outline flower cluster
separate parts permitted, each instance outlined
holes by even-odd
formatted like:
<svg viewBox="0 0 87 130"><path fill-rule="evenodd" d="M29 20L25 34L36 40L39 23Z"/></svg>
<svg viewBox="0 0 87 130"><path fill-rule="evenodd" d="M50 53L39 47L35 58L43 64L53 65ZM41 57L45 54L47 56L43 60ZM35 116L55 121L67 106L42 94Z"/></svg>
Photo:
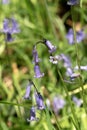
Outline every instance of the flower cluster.
<svg viewBox="0 0 87 130"><path fill-rule="evenodd" d="M48 40L44 39L41 41L39 41L34 45L32 53L33 53L33 57L34 69L35 74L34 77L36 78L40 78L44 76L44 73L41 73L39 65L40 60L41 61L39 57L38 58L38 54L36 48L37 44L41 43L45 45L48 49L49 54L53 55L51 54L56 51L56 46L52 45L52 43Z"/></svg>
<svg viewBox="0 0 87 130"><path fill-rule="evenodd" d="M30 112L30 117L26 120L29 121L34 121L38 119L36 116L36 112L37 108L39 110L44 110L45 108L45 107L42 95L39 93L34 83L30 80L29 79L29 83L27 87L26 86L26 91L24 97L23 98L28 100L31 99L31 94L30 96L31 93L31 89L33 85L35 90L34 95L36 103L35 105L31 107Z"/></svg>
<svg viewBox="0 0 87 130"><path fill-rule="evenodd" d="M66 37L69 43L69 44L74 44L75 42L80 43L85 38L85 34L84 33L83 30L80 30L76 32L76 34L75 33L76 36L74 40L74 32L72 28L69 29L68 33L67 33ZM76 41L75 41L76 40Z"/></svg>
<svg viewBox="0 0 87 130"><path fill-rule="evenodd" d="M19 26L15 19L13 18L9 18L11 19L4 19L3 24L3 29L0 31L5 34L5 40L6 42L10 42L14 40L12 37L12 34L15 34L20 32Z"/></svg>

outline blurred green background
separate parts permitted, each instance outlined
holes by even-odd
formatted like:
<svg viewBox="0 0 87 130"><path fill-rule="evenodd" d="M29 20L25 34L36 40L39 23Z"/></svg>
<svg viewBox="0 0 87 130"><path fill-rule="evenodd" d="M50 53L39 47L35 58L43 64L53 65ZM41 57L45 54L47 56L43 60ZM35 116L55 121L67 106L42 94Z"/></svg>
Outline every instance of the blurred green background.
<svg viewBox="0 0 87 130"><path fill-rule="evenodd" d="M0 130L42 130L58 130L57 123L61 125L63 130L75 130L74 126L71 120L72 115L69 104L65 96L65 92L59 76L56 70L56 66L49 62L49 56L47 48L42 45L38 45L38 48L37 48L39 56L41 59L40 65L41 71L45 73L44 77L40 79L34 79L34 66L33 62L32 53L33 45L38 41L45 38L51 41L53 45L57 46L57 50L54 54L59 54L63 53L66 55L70 56L72 67L76 65L77 61L76 56L77 56L76 49L75 45L69 45L69 44L66 38L66 34L69 28L72 28L71 8L67 4L67 0L10 0L10 4L0 4L0 29L4 28L3 27L3 22L4 18L9 18L14 17L17 21L20 27L20 33L12 36L16 39L12 42L8 43L8 55L6 54L6 50L5 46L4 37L2 33L0 33ZM55 121L55 117L47 111L37 112L37 114L40 118L39 122L34 122L26 123L26 116L28 116L29 110L32 105L31 101L24 102L23 98L28 81L29 77L33 80L38 89L42 94L46 103L49 99L52 102L54 95L61 95L67 101L66 106L62 109L57 117L58 122ZM83 4L82 8L78 6L74 6L73 10L75 19L74 20L77 29L83 28L85 33L87 33L87 1L83 0L82 3ZM87 62L87 38L82 43L78 44L80 64L85 66ZM87 120L86 114L85 114L83 106L79 108L75 106L76 115L79 120L79 124L82 130L87 130L86 124ZM81 98L80 95L80 91L78 88L80 87L79 83L74 84L69 84L65 83L70 94L73 95L73 91L77 90L76 95ZM65 70L61 63L59 63L59 69L64 78L66 79L65 74ZM87 87L86 82L87 72L82 72L82 75L85 87ZM85 88L85 100L87 92Z"/></svg>

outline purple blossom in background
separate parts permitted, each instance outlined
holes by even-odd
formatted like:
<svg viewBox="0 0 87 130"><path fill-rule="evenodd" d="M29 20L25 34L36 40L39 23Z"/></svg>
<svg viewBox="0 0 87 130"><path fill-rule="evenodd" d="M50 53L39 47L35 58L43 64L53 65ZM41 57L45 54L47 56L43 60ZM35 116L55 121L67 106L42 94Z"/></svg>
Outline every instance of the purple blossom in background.
<svg viewBox="0 0 87 130"><path fill-rule="evenodd" d="M81 71L82 70L83 70L87 71L87 66L80 66ZM75 68L74 66L74 70L78 70L79 68L77 65Z"/></svg>
<svg viewBox="0 0 87 130"><path fill-rule="evenodd" d="M62 60L63 60L64 64L64 68L65 67L68 68L66 67L71 67L71 62L68 56L67 56L63 54L60 55Z"/></svg>
<svg viewBox="0 0 87 130"><path fill-rule="evenodd" d="M63 60L64 66L66 69L66 75L69 76L73 73L71 62L68 56L67 56L63 54L60 55L62 60Z"/></svg>
<svg viewBox="0 0 87 130"><path fill-rule="evenodd" d="M30 118L27 119L28 122L33 121L39 120L38 119L36 116L36 112L35 107L32 107L30 110Z"/></svg>
<svg viewBox="0 0 87 130"><path fill-rule="evenodd" d="M4 19L3 25L3 29L0 31L2 32L6 35L5 39L6 38L5 40L8 42L10 42L14 40L12 37L12 34L15 34L20 32L19 27L15 19L13 18L9 19Z"/></svg>
<svg viewBox="0 0 87 130"><path fill-rule="evenodd" d="M62 109L65 105L66 104L65 100L60 97L62 96L55 96L52 103L53 109L56 114L58 113L60 109Z"/></svg>
<svg viewBox="0 0 87 130"><path fill-rule="evenodd" d="M30 99L30 95L32 83L29 83L29 84L26 89L26 92L24 96L24 99Z"/></svg>
<svg viewBox="0 0 87 130"><path fill-rule="evenodd" d="M83 100L78 98L75 96L74 95L72 99L73 101L76 105L78 107L80 107L82 105L83 101Z"/></svg>
<svg viewBox="0 0 87 130"><path fill-rule="evenodd" d="M2 0L2 4L9 4L9 0Z"/></svg>
<svg viewBox="0 0 87 130"><path fill-rule="evenodd" d="M72 68L66 68L66 74L67 76L71 76L73 73L73 72Z"/></svg>
<svg viewBox="0 0 87 130"><path fill-rule="evenodd" d="M34 67L35 76L33 77L38 78L40 78L44 76L44 75L45 74L40 72L40 68L38 64L37 63Z"/></svg>
<svg viewBox="0 0 87 130"><path fill-rule="evenodd" d="M45 109L45 105L44 104L42 95L39 93L35 92L35 97L37 106L39 110L41 110Z"/></svg>
<svg viewBox="0 0 87 130"><path fill-rule="evenodd" d="M78 4L79 4L79 0L69 0L67 3L67 4L72 6Z"/></svg>
<svg viewBox="0 0 87 130"><path fill-rule="evenodd" d="M40 59L38 58L38 54L35 46L33 49L33 62L36 64L40 62Z"/></svg>
<svg viewBox="0 0 87 130"><path fill-rule="evenodd" d="M47 47L49 49L49 53L52 53L56 51L56 46L52 45L52 43L48 40L44 39L44 43Z"/></svg>
<svg viewBox="0 0 87 130"><path fill-rule="evenodd" d="M69 30L66 36L66 37L68 40L69 44L74 44L75 43L74 38L74 33L72 28L70 29ZM83 31L81 30L79 31L77 31L76 34L76 42L78 43L82 41L85 37L85 35Z"/></svg>

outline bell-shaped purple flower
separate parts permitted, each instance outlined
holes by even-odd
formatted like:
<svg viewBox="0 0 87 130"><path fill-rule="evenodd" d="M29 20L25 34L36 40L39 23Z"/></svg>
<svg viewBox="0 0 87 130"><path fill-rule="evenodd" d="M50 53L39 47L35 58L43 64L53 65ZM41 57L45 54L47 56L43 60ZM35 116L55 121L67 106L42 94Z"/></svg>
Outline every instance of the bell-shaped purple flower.
<svg viewBox="0 0 87 130"><path fill-rule="evenodd" d="M76 37L77 43L81 42L85 37L86 36L84 32L82 31L84 30L81 30L76 33Z"/></svg>
<svg viewBox="0 0 87 130"><path fill-rule="evenodd" d="M67 4L72 6L75 5L79 4L79 0L69 0L67 3Z"/></svg>
<svg viewBox="0 0 87 130"><path fill-rule="evenodd" d="M9 19L4 19L3 25L3 29L0 31L6 35L5 41L6 40L8 42L10 42L14 40L12 37L12 34L19 33L20 29L19 31L19 27L15 19L13 18Z"/></svg>
<svg viewBox="0 0 87 130"><path fill-rule="evenodd" d="M11 33L14 34L21 32L20 31L19 26L17 22L13 17L11 20L12 24Z"/></svg>
<svg viewBox="0 0 87 130"><path fill-rule="evenodd" d="M30 95L32 83L29 83L29 84L26 89L26 92L24 96L24 99L30 99Z"/></svg>
<svg viewBox="0 0 87 130"><path fill-rule="evenodd" d="M70 67L71 67L71 62L68 56L64 55L65 54L60 54L61 58L62 59L64 63L64 67L67 67L65 68Z"/></svg>
<svg viewBox="0 0 87 130"><path fill-rule="evenodd" d="M47 47L49 49L49 53L52 53L56 51L56 46L52 45L52 43L48 40L44 39L44 43Z"/></svg>
<svg viewBox="0 0 87 130"><path fill-rule="evenodd" d="M65 105L66 104L64 99L63 99L59 96L55 96L52 103L53 109L56 115L58 113L60 109L62 109Z"/></svg>
<svg viewBox="0 0 87 130"><path fill-rule="evenodd" d="M68 40L69 44L73 44L74 42L74 34L72 29L69 29L68 33L67 33L66 37Z"/></svg>
<svg viewBox="0 0 87 130"><path fill-rule="evenodd" d="M38 64L37 63L34 67L35 76L33 77L38 78L40 78L44 76L44 75L45 74L40 72L40 68Z"/></svg>
<svg viewBox="0 0 87 130"><path fill-rule="evenodd" d="M37 106L39 110L41 110L45 109L45 105L44 104L42 95L39 93L35 92L35 97Z"/></svg>
<svg viewBox="0 0 87 130"><path fill-rule="evenodd" d="M38 54L35 46L33 49L33 62L36 64L40 62L40 59L38 58Z"/></svg>
<svg viewBox="0 0 87 130"><path fill-rule="evenodd" d="M74 38L74 33L72 28L70 29L69 30L66 36L66 37L68 40L69 44L74 44L75 43ZM83 31L84 30L80 30L76 32L76 42L78 43L82 41L85 37L85 35Z"/></svg>
<svg viewBox="0 0 87 130"><path fill-rule="evenodd" d="M83 101L83 100L78 98L75 96L74 95L72 99L73 101L76 105L78 107L80 107L82 105Z"/></svg>
<svg viewBox="0 0 87 130"><path fill-rule="evenodd" d="M28 118L27 119L28 122L33 121L39 120L38 119L36 116L36 110L35 109L37 108L33 107L30 109L30 117Z"/></svg>

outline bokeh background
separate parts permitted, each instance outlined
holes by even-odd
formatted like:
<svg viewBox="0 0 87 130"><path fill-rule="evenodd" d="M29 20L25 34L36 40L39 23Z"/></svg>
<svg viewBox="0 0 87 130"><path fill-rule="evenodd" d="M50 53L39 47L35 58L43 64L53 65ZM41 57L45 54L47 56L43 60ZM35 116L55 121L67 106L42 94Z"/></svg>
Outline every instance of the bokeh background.
<svg viewBox="0 0 87 130"><path fill-rule="evenodd" d="M58 55L63 54L69 56L72 66L73 67L77 65L77 52L75 44L71 45L69 44L67 38L66 40L66 35L69 29L73 27L73 21L75 24L75 30L81 30L82 28L86 36L87 34L87 0L82 0L82 8L78 5L72 7L68 5L66 0L10 0L10 4L2 4L0 0L0 29L4 28L3 27L3 20L6 18L10 18L14 17L18 23L20 28L20 33L13 35L15 41L7 43L7 50L5 46L4 36L0 31L0 130L41 130L39 129L46 130L58 130L58 125L60 125L62 130L75 130L73 122L72 114L69 103L66 96L64 88L57 70L56 66L49 61L49 54L47 49L43 44L39 44L37 48L39 56L41 59L40 66L41 72L45 73L44 77L38 79L34 78L34 67L32 53L33 45L38 41L45 38L51 41L57 48L56 52L53 54ZM47 111L37 111L37 116L40 118L39 121L31 122L27 122L26 119L29 115L29 111L32 105L32 100L34 101L33 95L31 100L27 101L23 99L26 89L28 83L28 79L32 79L36 86L43 96L44 100L48 107ZM75 110L79 123L81 130L87 130L86 121L87 123L87 117L82 103L79 108L73 101L73 110ZM82 42L78 44L79 57L80 65L87 66L87 39L86 37ZM71 99L74 96L78 97L78 99L81 99L81 89L78 89L82 86L77 78L75 84L64 83L66 86ZM60 96L66 102L63 108L60 109L57 114L53 112L53 101L55 96ZM87 71L82 71L81 74L83 81L83 85L85 89L84 95L86 101L87 89L86 91L87 85ZM64 68L63 63L59 62L58 67L61 73L63 78L67 80L67 77L65 73L66 69ZM74 19L72 19L72 14L73 12ZM6 53L8 49L8 54ZM59 105L57 101L58 106Z"/></svg>

